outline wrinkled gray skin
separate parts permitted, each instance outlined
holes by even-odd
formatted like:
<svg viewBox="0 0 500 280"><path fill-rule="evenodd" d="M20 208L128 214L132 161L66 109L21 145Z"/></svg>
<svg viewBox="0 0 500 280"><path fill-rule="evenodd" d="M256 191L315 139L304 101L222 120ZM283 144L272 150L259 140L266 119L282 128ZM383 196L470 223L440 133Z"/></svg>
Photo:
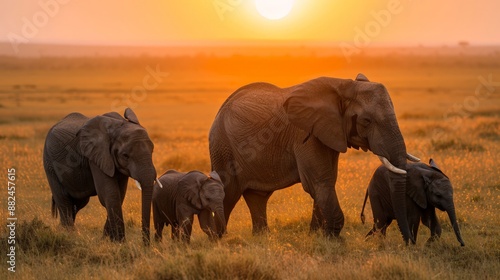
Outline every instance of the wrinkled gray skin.
<svg viewBox="0 0 500 280"><path fill-rule="evenodd" d="M107 218L104 228L104 235L115 241L123 241L125 237L125 230L122 211L122 204L126 193L128 178L132 177L142 185L142 229L144 243L149 243L149 235L151 207L151 199L156 172L152 162L153 144L144 128L140 125L137 117L131 109L127 108L123 118L117 113L113 112L91 118L85 116L79 113L71 113L50 129L46 138L43 155L44 167L52 193L52 212L55 217L59 211L61 224L66 227L73 227L77 212L87 204L91 196L97 195L100 202L107 210Z"/></svg>
<svg viewBox="0 0 500 280"><path fill-rule="evenodd" d="M305 191L310 194L314 201L311 230L322 229L327 236L338 236L344 224L344 217L335 190L339 154L346 152L348 147L368 149L375 154L387 158L395 167L404 169L406 162L406 146L398 125L392 102L386 88L380 83L370 82L364 75L359 74L356 80L321 77L287 88L282 88L266 83L256 83L244 86L232 94L221 107L214 121L209 134L209 144L212 168L219 173L225 186L224 208L226 221L242 194L251 212L254 233L268 230L266 209L268 200L274 191L302 182ZM406 217L406 175L393 173L391 177L391 198L394 203L398 220L405 241L412 239Z"/></svg>
<svg viewBox="0 0 500 280"><path fill-rule="evenodd" d="M187 173L180 172L173 170L168 170L159 179L164 188L161 188L155 183L153 191L153 215L155 231L155 240L161 241L163 228L165 226L172 225L172 239L180 239L186 242L190 241L193 220L193 216L197 214L201 229L208 235L211 240L222 237L226 229L223 206L224 192L224 187L217 172L211 172L209 176L197 171L191 171Z"/></svg>
<svg viewBox="0 0 500 280"><path fill-rule="evenodd" d="M437 166L431 158L430 160L430 166L420 163L409 163L406 168L407 172L407 184L406 188L407 194L407 215L411 231L416 241L420 221L431 230L431 235L427 242L431 242L439 238L441 234L441 227L437 218L435 208L439 209L447 212L457 238L462 247L465 245L461 236L456 217L453 199L453 188L448 178ZM367 198L369 196L374 219L374 224L372 229L368 232L367 237L380 230L384 237L387 228L395 217L390 197L389 179L387 175L391 172L384 166L380 166L375 172L369 184L365 198L361 214L361 219L363 223L365 222L364 210Z"/></svg>

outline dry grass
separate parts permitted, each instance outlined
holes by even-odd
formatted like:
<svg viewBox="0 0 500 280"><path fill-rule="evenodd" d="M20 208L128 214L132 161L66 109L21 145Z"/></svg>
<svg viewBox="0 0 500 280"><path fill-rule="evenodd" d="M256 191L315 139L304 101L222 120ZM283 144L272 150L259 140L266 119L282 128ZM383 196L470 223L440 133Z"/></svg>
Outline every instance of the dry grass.
<svg viewBox="0 0 500 280"><path fill-rule="evenodd" d="M337 279L496 279L500 274L500 227L497 220L500 209L499 126L500 97L497 90L461 119L445 117L444 113L473 95L478 83L477 76L492 74L495 82L500 76L500 65L491 62L492 58L458 57L440 58L429 64L421 65L422 59L408 57L394 59L358 61L350 65L331 64L337 60L318 58L310 65L318 65L316 72L310 69L291 69L290 65L267 67L265 72L256 71L265 61L257 60L252 71L246 72L244 67L230 67L231 59L180 62L161 59L88 60L83 68L80 60L58 59L35 61L23 60L18 68L0 69L0 147L2 168L16 167L18 176L16 216L20 219L17 230L17 279L66 279L71 275L79 279ZM124 203L127 239L124 244L115 244L101 238L105 215L104 209L95 198L78 214L75 232L65 232L50 215L50 192L43 170L41 156L45 133L57 120L74 110L93 115L111 111L113 102L131 96L131 89L141 83L146 65L159 65L171 74L144 100L137 102L135 111L155 143L154 161L160 173L168 169L210 171L207 136L212 121L220 105L233 90L247 82L263 80L286 86L320 75L351 77L362 71L371 79L384 82L391 93L409 151L425 160L432 156L454 183L457 212L466 247L459 247L445 213L438 213L443 225L442 239L429 247L424 244L429 235L428 229L421 227L416 246L404 247L395 225L389 227L387 239L375 238L364 241L364 235L371 227L360 223L359 214L367 184L379 162L372 154L351 150L341 156L337 191L346 219L341 240L329 240L316 233L310 234L308 227L313 202L299 185L277 192L269 199L268 214L271 233L252 237L249 212L243 202L238 203L229 222L228 235L219 242L213 243L195 226L191 244L187 246L164 239L163 243L143 248L140 237L140 192L131 185ZM0 279L7 279L6 255L2 249ZM1 230L0 247L6 249L6 227ZM9 65L16 65L15 60L9 60ZM368 206L368 221L372 217ZM5 201L5 188L1 197Z"/></svg>

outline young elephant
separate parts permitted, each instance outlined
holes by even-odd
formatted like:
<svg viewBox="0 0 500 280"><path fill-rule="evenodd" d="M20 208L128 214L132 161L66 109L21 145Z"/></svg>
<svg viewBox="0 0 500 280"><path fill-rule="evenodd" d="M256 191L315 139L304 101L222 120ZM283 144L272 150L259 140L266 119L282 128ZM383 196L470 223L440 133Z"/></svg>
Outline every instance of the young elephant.
<svg viewBox="0 0 500 280"><path fill-rule="evenodd" d="M162 175L159 179L164 188L162 188L155 183L153 191L153 215L155 231L155 240L161 242L163 226L172 225L172 239L180 239L189 242L192 228L193 216L198 215L199 222L202 229L211 239L220 238L226 229L223 206L224 192L224 187L218 174L214 171L208 176L198 171L192 171L185 173L173 170L169 170Z"/></svg>
<svg viewBox="0 0 500 280"><path fill-rule="evenodd" d="M427 242L430 242L440 237L441 233L441 227L436 216L435 208L439 209L447 212L457 238L462 247L464 245L456 218L453 197L453 188L447 176L440 170L432 159L429 160L430 166L422 163L407 163L406 203L407 207L406 211L411 233L416 241L419 224L421 219L423 224L429 228L431 232L431 236ZM388 175L390 171L384 166L380 166L374 173L367 190L361 214L361 219L364 225L365 218L364 213L367 197L369 196L374 219L374 227L368 232L367 237L373 234L378 230L385 236L386 229L395 218L391 200Z"/></svg>

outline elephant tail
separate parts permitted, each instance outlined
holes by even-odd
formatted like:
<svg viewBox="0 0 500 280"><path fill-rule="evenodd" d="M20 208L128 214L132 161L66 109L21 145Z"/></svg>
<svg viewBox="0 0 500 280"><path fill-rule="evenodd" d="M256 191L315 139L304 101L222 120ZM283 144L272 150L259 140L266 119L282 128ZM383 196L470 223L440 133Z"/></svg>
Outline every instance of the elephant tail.
<svg viewBox="0 0 500 280"><path fill-rule="evenodd" d="M54 199L52 196L52 204L51 208L52 216L55 218L57 218L58 214L56 204Z"/></svg>
<svg viewBox="0 0 500 280"><path fill-rule="evenodd" d="M365 218L364 211L366 204L368 196L368 188L365 195L364 202L362 208L361 214L360 216L362 224L365 224Z"/></svg>

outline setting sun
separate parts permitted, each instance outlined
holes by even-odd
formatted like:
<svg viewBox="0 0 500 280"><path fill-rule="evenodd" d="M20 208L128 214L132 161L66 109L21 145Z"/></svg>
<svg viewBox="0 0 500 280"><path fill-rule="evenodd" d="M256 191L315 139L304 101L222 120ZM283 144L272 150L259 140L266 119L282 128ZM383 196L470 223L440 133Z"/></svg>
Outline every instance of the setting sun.
<svg viewBox="0 0 500 280"><path fill-rule="evenodd" d="M294 0L255 0L256 8L260 15L268 19L273 20L277 20L283 18L289 14L293 7Z"/></svg>

